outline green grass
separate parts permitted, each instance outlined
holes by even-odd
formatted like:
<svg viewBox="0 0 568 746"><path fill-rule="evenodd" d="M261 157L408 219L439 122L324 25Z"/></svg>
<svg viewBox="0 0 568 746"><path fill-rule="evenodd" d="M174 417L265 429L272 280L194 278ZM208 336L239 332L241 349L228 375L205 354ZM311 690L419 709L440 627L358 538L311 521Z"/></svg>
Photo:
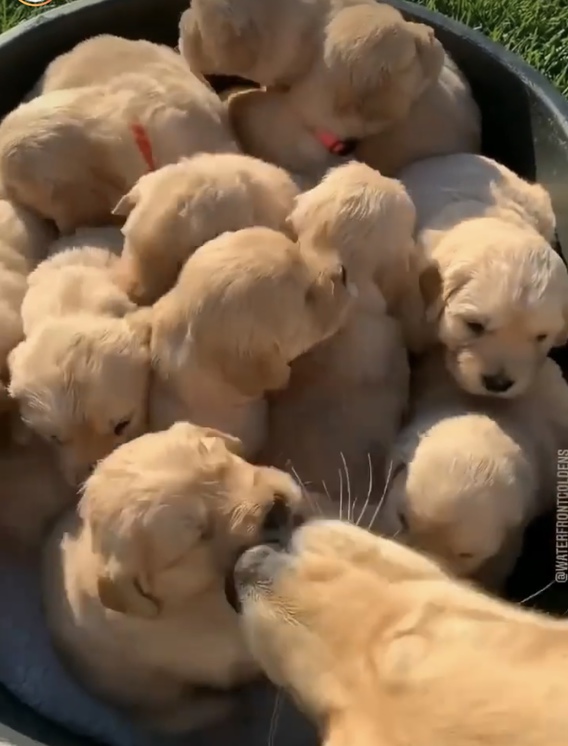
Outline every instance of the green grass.
<svg viewBox="0 0 568 746"><path fill-rule="evenodd" d="M568 0L416 0L421 4L457 19L481 31L518 54L552 81L564 95L568 96ZM16 0L0 0L0 29L5 30L18 23L42 12L66 3L71 0L53 0L48 5L35 9L22 5Z"/></svg>

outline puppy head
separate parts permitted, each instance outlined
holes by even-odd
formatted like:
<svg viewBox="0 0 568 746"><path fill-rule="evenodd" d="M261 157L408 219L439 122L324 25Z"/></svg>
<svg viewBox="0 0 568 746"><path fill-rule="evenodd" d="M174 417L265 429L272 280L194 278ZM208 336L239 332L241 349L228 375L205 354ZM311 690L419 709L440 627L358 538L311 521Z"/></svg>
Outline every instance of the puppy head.
<svg viewBox="0 0 568 746"><path fill-rule="evenodd" d="M222 595L226 575L240 551L272 534L289 532L303 510L301 488L286 474L274 469L253 466L240 458L241 442L218 431L178 422L167 431L145 435L121 446L100 463L85 484L79 512L90 533L93 551L101 558L98 588L101 603L109 609L141 617L156 617L174 605L211 593Z"/></svg>
<svg viewBox="0 0 568 746"><path fill-rule="evenodd" d="M94 87L50 92L21 105L5 118L0 129L0 169L8 191L15 200L55 223L60 234L71 234L77 227L108 223L108 217L121 191L123 180L117 175L116 164L108 155L108 147L100 147L98 140L100 122L105 119L104 112L106 89ZM93 112L93 100L101 106L100 112Z"/></svg>
<svg viewBox="0 0 568 746"><path fill-rule="evenodd" d="M126 240L118 271L121 284L132 299L139 303L152 303L173 286L184 263L197 248L222 233L256 225L282 229L298 190L289 176L283 170L244 155L228 154L200 154L142 177L116 207L113 214L127 217L123 230Z"/></svg>
<svg viewBox="0 0 568 746"><path fill-rule="evenodd" d="M267 86L290 84L308 68L315 52L314 34L317 22L325 11L320 0L290 0L284 5L278 0L194 0L189 9L182 14L180 22L179 48L191 69L205 75L214 74L236 76Z"/></svg>
<svg viewBox="0 0 568 746"><path fill-rule="evenodd" d="M144 431L146 420L146 408L150 371L149 336L145 328L140 330L127 319L114 319L85 315L76 315L71 317L48 320L12 351L9 360L11 377L10 395L18 401L23 421L33 430L54 444L58 452L63 472L70 484L80 484L95 463L121 443Z"/></svg>
<svg viewBox="0 0 568 746"><path fill-rule="evenodd" d="M526 390L551 348L564 342L566 338L568 315L568 273L560 258L540 235L530 229L490 218L465 221L446 235L436 249L436 260L441 278L440 295L427 298L429 319L436 324L438 338L445 347L448 367L461 387L470 393L503 397L514 397Z"/></svg>
<svg viewBox="0 0 568 746"><path fill-rule="evenodd" d="M190 337L192 353L200 364L215 373L243 395L256 398L267 391L283 388L288 384L290 362L335 332L343 322L349 303L347 273L334 252L320 253L292 242L283 235L270 229L256 227L225 234L202 246L187 262L174 289L156 305L156 339L161 340L166 348L175 348L182 367L185 363L183 345Z"/></svg>
<svg viewBox="0 0 568 746"><path fill-rule="evenodd" d="M381 512L381 528L387 534L432 556L455 575L471 578L499 553L512 534L526 525L528 505L533 501L537 488L533 473L520 448L494 421L483 415L468 414L440 419L421 432L414 423L403 430L394 449L392 476Z"/></svg>
<svg viewBox="0 0 568 746"><path fill-rule="evenodd" d="M410 257L415 251L413 236L416 217L415 207L402 184L396 180L383 177L376 171L361 163L352 162L329 171L319 185L299 196L289 220L300 240L306 240L318 246L330 246L336 248L353 281L364 282L376 277L386 299L394 296L400 284L410 284L406 279L411 272ZM418 289L418 276L413 283Z"/></svg>
<svg viewBox="0 0 568 746"><path fill-rule="evenodd" d="M366 733L376 719L376 698L370 695L378 690L377 671L384 672L384 658L374 660L384 649L382 637L392 635L394 624L411 609L415 593L406 588L407 582L446 579L443 571L431 561L396 543L370 534L352 525L335 521L315 521L307 523L295 531L287 548L279 550L268 545L256 547L245 552L236 564L234 578L244 632L252 653L272 681L289 692L303 711L319 726L321 742L327 746L345 746L382 743L378 733Z"/></svg>
<svg viewBox="0 0 568 746"><path fill-rule="evenodd" d="M406 116L414 102L438 77L443 66L444 52L442 45L436 40L433 30L425 25L407 22L397 10L385 4L366 3L346 7L334 14L325 29L321 61L299 82L294 97L294 104L300 109L306 122L313 127L327 130L341 138L360 138L377 132Z"/></svg>

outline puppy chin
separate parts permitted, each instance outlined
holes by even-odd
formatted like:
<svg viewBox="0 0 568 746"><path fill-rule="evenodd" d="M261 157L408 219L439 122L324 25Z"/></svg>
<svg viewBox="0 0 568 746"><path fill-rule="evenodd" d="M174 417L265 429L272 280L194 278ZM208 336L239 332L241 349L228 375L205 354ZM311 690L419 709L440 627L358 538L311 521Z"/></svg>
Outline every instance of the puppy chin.
<svg viewBox="0 0 568 746"><path fill-rule="evenodd" d="M460 388L467 393L471 395L503 399L512 399L517 397L525 392L529 386L533 376L526 376L521 379L515 379L514 383L506 391L492 391L487 389L482 380L484 374L483 370L476 366L472 365L470 361L465 362L460 360L457 356L448 351L445 357L446 361L446 366Z"/></svg>

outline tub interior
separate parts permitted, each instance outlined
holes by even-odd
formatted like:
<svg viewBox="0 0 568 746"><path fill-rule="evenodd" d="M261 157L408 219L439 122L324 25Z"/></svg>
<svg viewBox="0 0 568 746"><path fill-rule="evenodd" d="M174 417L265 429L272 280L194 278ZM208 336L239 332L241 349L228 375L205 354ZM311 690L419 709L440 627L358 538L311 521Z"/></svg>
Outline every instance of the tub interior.
<svg viewBox="0 0 568 746"><path fill-rule="evenodd" d="M538 82L505 61L485 52L456 26L441 29L433 23L441 40L467 75L483 113L483 152L502 162L524 177L541 181L551 193L558 222L558 250L568 256L568 120L563 124L558 110L538 90ZM101 33L112 33L135 39L144 38L173 46L177 45L177 28L179 17L187 5L187 0L89 0L76 10L73 5L49 12L43 21L35 20L23 36L16 30L0 38L0 69L5 73L0 94L0 117L13 108L32 87L49 61L83 39ZM555 515L548 515L533 524L527 534L523 555L508 585L507 597L522 602L553 581L555 570ZM53 726L18 703L0 687L0 738L17 744L33 746L33 739L55 746L77 746L79 739ZM559 614L568 612L568 586L554 585L526 604ZM568 353L565 347L554 352L555 359L568 371ZM415 20L432 20L416 7L409 15ZM397 0L393 4L407 12L409 8ZM219 88L231 81L216 80Z"/></svg>

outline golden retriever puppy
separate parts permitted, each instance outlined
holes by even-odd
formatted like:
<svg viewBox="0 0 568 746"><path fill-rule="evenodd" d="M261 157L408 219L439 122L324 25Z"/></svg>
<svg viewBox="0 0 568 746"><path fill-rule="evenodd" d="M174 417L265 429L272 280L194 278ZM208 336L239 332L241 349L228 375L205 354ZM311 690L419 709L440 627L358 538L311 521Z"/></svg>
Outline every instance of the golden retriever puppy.
<svg viewBox="0 0 568 746"><path fill-rule="evenodd" d="M267 228L255 227L224 234L198 249L186 263L174 288L154 305L150 313L152 332L151 350L154 370L150 407L151 429L163 429L181 419L216 428L241 439L247 457L255 454L264 442L266 426L266 392L285 388L289 384L291 362L337 331L348 310L350 298L346 271L335 252L319 253L312 248L294 243L282 234Z"/></svg>
<svg viewBox="0 0 568 746"><path fill-rule="evenodd" d="M122 443L144 432L147 427L147 401L150 379L150 359L149 338L147 330L132 322L129 317L113 318L92 314L77 314L49 319L49 323L42 324L9 355L10 394L18 403L22 418L30 429L52 443L56 450L63 473L70 484L76 485L82 482L94 464Z"/></svg>
<svg viewBox="0 0 568 746"><path fill-rule="evenodd" d="M428 157L463 152L478 153L481 147L481 115L466 79L450 56L446 53L442 70L438 79L427 88L411 107L407 117L381 132L362 139L354 150L354 156L387 176L397 175L402 168Z"/></svg>
<svg viewBox="0 0 568 746"><path fill-rule="evenodd" d="M551 247L555 223L549 196L541 186L524 181L508 169L487 158L471 154L458 154L424 160L405 169L400 176L417 209L418 243L427 261L431 262L439 274L438 283L422 284L427 309L425 335L426 344L441 342L445 348L448 366L460 385L469 393L513 398L526 390L551 348L564 343L568 330L568 273L560 257Z"/></svg>
<svg viewBox="0 0 568 746"><path fill-rule="evenodd" d="M308 71L317 52L316 40L320 26L330 8L328 0L289 0L285 5L278 0L193 0L191 7L181 15L179 31L179 49L192 70L207 75L213 74L237 76L268 86L289 85Z"/></svg>
<svg viewBox="0 0 568 746"><path fill-rule="evenodd" d="M38 327L54 318L81 313L91 313L120 319L138 308L117 285L113 278L123 242L120 230L114 227L102 228L79 229L71 236L62 237L52 244L49 257L38 266L28 277L28 288L22 304L22 319L25 336L30 336Z"/></svg>
<svg viewBox="0 0 568 746"><path fill-rule="evenodd" d="M386 178L366 165L353 161L330 171L319 185L298 197L289 221L294 231L303 241L322 248L333 246L340 252L350 272L359 285L367 285L370 278L374 279L386 303L387 311L401 323L408 347L416 346L422 333L425 310L420 279L429 268L417 247L414 239L416 212L411 199L401 182Z"/></svg>
<svg viewBox="0 0 568 746"><path fill-rule="evenodd" d="M405 21L400 13L388 5L371 2L345 6L331 13L321 27L318 53L310 70L286 90L250 91L230 97L228 103L229 117L238 141L245 152L317 180L332 166L337 164L337 157L351 153L359 139L382 131L407 117L413 104L439 77L445 53L429 27Z"/></svg>
<svg viewBox="0 0 568 746"><path fill-rule="evenodd" d="M55 519L77 499L76 492L65 483L53 459L52 450L46 442L27 431L14 406L11 411L0 416L0 555L27 555L37 551Z"/></svg>
<svg viewBox="0 0 568 746"><path fill-rule="evenodd" d="M225 580L239 553L256 542L289 530L289 525L301 519L302 491L291 477L274 469L253 466L239 457L241 443L225 434L181 422L164 432L149 434L120 447L98 465L86 484L79 509L66 515L50 537L44 556L44 598L48 622L55 643L69 667L89 690L151 727L172 731L190 731L226 714L231 705L231 689L259 675L243 638L237 617L224 597Z"/></svg>
<svg viewBox="0 0 568 746"><path fill-rule="evenodd" d="M124 226L125 246L118 269L119 282L134 301L147 304L154 302L174 285L181 268L196 249L222 233L248 227L263 226L286 233L286 221L299 190L292 178L283 170L246 155L228 154L201 154L143 176L115 208L114 213L128 218Z"/></svg>
<svg viewBox="0 0 568 746"><path fill-rule="evenodd" d="M511 746L564 746L568 727L566 660L568 623L494 599L453 578L418 553L345 523L319 520L296 529L287 548L264 545L247 550L237 561L234 578L244 634L255 658L273 682L287 691L318 728L323 746L397 746L404 743L425 746Z"/></svg>
<svg viewBox="0 0 568 746"><path fill-rule="evenodd" d="M558 450L568 446L568 388L557 365L550 358L545 361L528 390L522 395L511 400L469 395L460 388L445 367L442 352L435 352L421 361L415 371L411 417L399 435L391 454L392 475L378 521L381 530L433 556L455 574L476 579L497 590L511 572L520 552L524 530L531 520L552 507ZM564 427L558 425L556 410L564 407Z"/></svg>
<svg viewBox="0 0 568 746"><path fill-rule="evenodd" d="M21 307L27 286L27 276L47 254L49 246L56 236L55 228L25 208L0 196L0 411L5 409L8 404L6 388L8 381L8 370L7 361L9 353L21 341L23 334L21 315Z"/></svg>
<svg viewBox="0 0 568 746"><path fill-rule="evenodd" d="M179 69L180 75L187 75L187 65L181 56L169 47L144 40L135 40L108 34L101 34L84 40L67 52L56 57L47 67L44 74L34 89L34 94L38 95L59 90L112 83L117 76L135 73L154 74L162 68Z"/></svg>
<svg viewBox="0 0 568 746"><path fill-rule="evenodd" d="M152 75L141 73L120 75L105 85L53 91L21 105L7 116L0 125L0 174L11 197L55 222L61 233L71 233L79 226L112 223L112 210L143 174L199 152L221 152L238 150L228 128L224 105L211 89L188 71L182 72L177 65L165 65Z"/></svg>
<svg viewBox="0 0 568 746"><path fill-rule="evenodd" d="M358 294L342 328L334 335L292 363L290 385L281 392L275 392L270 402L268 439L259 460L283 468L292 469L309 488L329 495L334 504L358 501L362 512L365 500L373 511L384 488L385 458L399 429L407 402L409 370L400 324L387 314L384 298L373 279L377 277L387 288L394 278L402 280L413 246L414 208L400 183L382 176L363 164L353 163L331 171L319 186L299 197L290 219L301 244L305 242L321 251L337 251Z"/></svg>

